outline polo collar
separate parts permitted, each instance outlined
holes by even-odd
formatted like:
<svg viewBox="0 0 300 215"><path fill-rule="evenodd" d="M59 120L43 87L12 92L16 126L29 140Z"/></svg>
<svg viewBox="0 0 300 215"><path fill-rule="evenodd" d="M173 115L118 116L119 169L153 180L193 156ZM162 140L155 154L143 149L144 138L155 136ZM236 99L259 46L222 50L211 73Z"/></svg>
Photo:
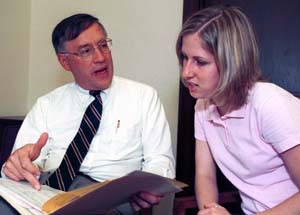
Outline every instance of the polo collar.
<svg viewBox="0 0 300 215"><path fill-rule="evenodd" d="M247 106L247 104L244 105L240 108L236 110L231 111L231 112L226 114L222 116L220 116L219 112L215 104L210 104L207 109L206 119L209 121L216 121L222 119L220 120L224 120L230 118L244 118L246 114Z"/></svg>

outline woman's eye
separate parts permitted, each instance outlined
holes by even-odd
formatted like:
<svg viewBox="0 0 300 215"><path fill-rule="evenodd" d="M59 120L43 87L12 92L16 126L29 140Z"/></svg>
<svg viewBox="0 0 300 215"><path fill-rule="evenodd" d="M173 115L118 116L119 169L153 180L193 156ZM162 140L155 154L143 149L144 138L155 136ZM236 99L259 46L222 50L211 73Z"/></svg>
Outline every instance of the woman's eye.
<svg viewBox="0 0 300 215"><path fill-rule="evenodd" d="M208 63L208 62L200 60L195 60L197 65L202 66L209 64Z"/></svg>
<svg viewBox="0 0 300 215"><path fill-rule="evenodd" d="M186 55L182 54L181 55L181 60L184 62L188 60L186 59L188 59Z"/></svg>
<svg viewBox="0 0 300 215"><path fill-rule="evenodd" d="M188 60L187 58L182 58L182 65L186 65L186 64Z"/></svg>
<svg viewBox="0 0 300 215"><path fill-rule="evenodd" d="M184 60L187 60L187 56L183 54L181 54L181 58Z"/></svg>

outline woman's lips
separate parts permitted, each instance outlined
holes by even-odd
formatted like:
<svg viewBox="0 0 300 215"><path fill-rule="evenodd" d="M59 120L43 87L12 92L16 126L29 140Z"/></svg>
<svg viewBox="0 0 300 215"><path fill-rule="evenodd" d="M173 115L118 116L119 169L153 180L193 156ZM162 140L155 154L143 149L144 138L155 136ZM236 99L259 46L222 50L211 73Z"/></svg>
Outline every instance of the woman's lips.
<svg viewBox="0 0 300 215"><path fill-rule="evenodd" d="M196 90L198 86L197 84L190 82L189 83L188 81L187 86L190 92L191 91L192 92Z"/></svg>

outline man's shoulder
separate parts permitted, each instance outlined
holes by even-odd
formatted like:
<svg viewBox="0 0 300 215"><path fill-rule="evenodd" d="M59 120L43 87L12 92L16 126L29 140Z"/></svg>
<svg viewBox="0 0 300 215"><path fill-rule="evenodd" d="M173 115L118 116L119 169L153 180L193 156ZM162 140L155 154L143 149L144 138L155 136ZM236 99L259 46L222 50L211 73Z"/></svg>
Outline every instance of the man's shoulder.
<svg viewBox="0 0 300 215"><path fill-rule="evenodd" d="M116 86L124 88L125 91L125 89L146 90L155 91L155 89L151 86L147 84L141 82L126 78L118 76L114 76L114 82L116 85Z"/></svg>
<svg viewBox="0 0 300 215"><path fill-rule="evenodd" d="M69 92L70 94L73 90L74 92L75 87L76 87L74 82L70 83L68 83L64 85L58 87L54 89L46 94L45 94L38 98L38 100L52 100L61 96L64 95L64 94Z"/></svg>

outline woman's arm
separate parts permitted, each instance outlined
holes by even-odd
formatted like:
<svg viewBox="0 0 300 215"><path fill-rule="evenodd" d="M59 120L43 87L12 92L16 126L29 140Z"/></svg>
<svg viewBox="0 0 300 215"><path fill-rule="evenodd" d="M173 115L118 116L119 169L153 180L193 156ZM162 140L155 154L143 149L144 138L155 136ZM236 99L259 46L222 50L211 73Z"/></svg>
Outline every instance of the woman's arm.
<svg viewBox="0 0 300 215"><path fill-rule="evenodd" d="M298 146L292 148L292 149L288 150L281 154L281 156L283 160L292 179L300 191L300 173L299 169L300 165L300 145L296 145ZM270 209L263 212L256 214L259 215L270 215L287 214L300 215L300 194L299 192L294 195L288 199L284 201L278 205Z"/></svg>
<svg viewBox="0 0 300 215"><path fill-rule="evenodd" d="M196 170L195 173L195 191L199 210L204 209L204 205L208 204L212 202L218 202L218 191L216 177L216 167L209 148L207 143L202 141L196 140L195 153Z"/></svg>

